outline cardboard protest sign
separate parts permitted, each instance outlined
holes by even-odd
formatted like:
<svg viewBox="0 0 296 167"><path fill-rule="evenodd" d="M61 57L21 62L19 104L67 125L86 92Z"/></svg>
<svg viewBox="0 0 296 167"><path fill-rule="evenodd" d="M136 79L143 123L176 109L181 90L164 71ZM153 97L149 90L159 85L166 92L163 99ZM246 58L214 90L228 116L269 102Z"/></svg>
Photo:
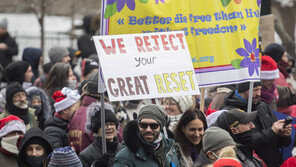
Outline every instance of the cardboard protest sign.
<svg viewBox="0 0 296 167"><path fill-rule="evenodd" d="M176 32L160 33L138 34L122 35L100 36L94 36L93 39L98 53L106 87L110 101L115 101L139 99L155 98L199 94L199 90L197 80L194 71L184 33L181 31L174 31Z"/></svg>
<svg viewBox="0 0 296 167"><path fill-rule="evenodd" d="M260 64L258 38L258 32L261 0L214 0L124 0L103 0L102 5L102 26L101 33L107 35L138 33L165 32L169 32L177 30L184 31L190 52L191 58L200 87L210 86L235 83L250 80L259 80L260 76Z"/></svg>

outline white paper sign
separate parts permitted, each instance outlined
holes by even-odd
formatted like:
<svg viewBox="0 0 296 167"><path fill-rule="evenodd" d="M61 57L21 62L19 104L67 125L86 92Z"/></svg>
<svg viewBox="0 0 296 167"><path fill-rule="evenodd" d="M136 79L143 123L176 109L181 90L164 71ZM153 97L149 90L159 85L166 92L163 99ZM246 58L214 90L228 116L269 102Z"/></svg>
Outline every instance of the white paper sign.
<svg viewBox="0 0 296 167"><path fill-rule="evenodd" d="M188 95L195 95L200 94L197 81L184 33L181 31L175 31L173 32L141 34L118 35L102 36L95 36L93 37L97 52L99 57L105 83L110 101L117 101L166 97Z"/></svg>

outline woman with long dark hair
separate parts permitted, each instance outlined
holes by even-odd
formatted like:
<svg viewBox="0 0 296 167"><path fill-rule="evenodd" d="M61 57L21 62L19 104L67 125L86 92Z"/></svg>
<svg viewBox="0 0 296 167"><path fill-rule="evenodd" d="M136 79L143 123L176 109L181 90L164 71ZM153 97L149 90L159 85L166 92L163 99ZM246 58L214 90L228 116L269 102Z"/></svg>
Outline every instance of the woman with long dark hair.
<svg viewBox="0 0 296 167"><path fill-rule="evenodd" d="M72 89L76 89L77 85L76 78L73 74L73 72L70 65L66 63L59 62L55 64L51 69L46 80L45 87L45 91L50 98L50 100L52 96L54 92L55 92L62 89L64 87L68 87Z"/></svg>
<svg viewBox="0 0 296 167"><path fill-rule="evenodd" d="M196 162L201 149L202 149L202 138L207 127L206 119L203 113L199 110L193 109L195 110L189 110L184 113L180 119L176 127L174 132L176 144L177 153L181 167L184 167L193 166L194 162Z"/></svg>

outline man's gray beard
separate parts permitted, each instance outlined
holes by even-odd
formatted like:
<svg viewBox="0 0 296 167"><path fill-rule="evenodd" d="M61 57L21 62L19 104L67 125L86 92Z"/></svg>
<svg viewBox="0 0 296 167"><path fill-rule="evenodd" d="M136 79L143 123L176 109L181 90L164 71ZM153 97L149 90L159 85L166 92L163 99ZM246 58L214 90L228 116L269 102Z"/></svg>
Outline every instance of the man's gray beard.
<svg viewBox="0 0 296 167"><path fill-rule="evenodd" d="M15 102L12 104L19 108L23 109L27 109L28 107L28 101L26 101L28 100L24 101Z"/></svg>

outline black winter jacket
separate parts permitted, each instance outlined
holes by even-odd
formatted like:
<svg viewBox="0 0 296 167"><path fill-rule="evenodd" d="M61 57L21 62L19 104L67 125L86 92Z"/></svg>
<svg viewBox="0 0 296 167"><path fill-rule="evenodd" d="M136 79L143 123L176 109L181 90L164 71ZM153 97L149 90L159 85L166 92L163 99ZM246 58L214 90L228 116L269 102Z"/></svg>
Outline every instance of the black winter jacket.
<svg viewBox="0 0 296 167"><path fill-rule="evenodd" d="M54 149L62 147L69 146L68 139L68 122L62 119L61 119L54 115L50 115L52 116L46 121L45 126L46 127L44 131L47 136L48 136L48 140Z"/></svg>
<svg viewBox="0 0 296 167"><path fill-rule="evenodd" d="M262 164L261 160L260 160L253 156L254 147L252 142L251 141L247 143L242 144L241 140L236 136L232 133L231 129L229 128L230 126L227 120L226 116L226 112L223 112L217 119L213 126L217 126L227 131L231 136L236 143L237 145L237 157L241 162L244 167L262 167L263 164ZM257 133L259 132L254 132ZM250 135L252 135L251 133Z"/></svg>
<svg viewBox="0 0 296 167"><path fill-rule="evenodd" d="M252 106L252 111L259 110L256 118L253 122L255 126L256 132L253 137L255 149L255 151L262 160L269 166L273 167L280 166L283 160L279 151L279 148L283 146L284 147L288 146L291 142L291 136L287 137L281 137L273 132L271 128L274 122L278 121L275 115L274 115L269 106L269 105L264 102L260 102L257 104ZM225 104L226 106L222 109L228 110L234 108L238 108L247 111L247 102L243 100L235 94L235 91L231 91L225 98Z"/></svg>
<svg viewBox="0 0 296 167"><path fill-rule="evenodd" d="M101 157L102 157L102 141L100 137L96 137L93 143L90 145L84 150L79 154L80 159L82 163L83 167L89 167L97 160ZM116 154L121 148L121 144L119 143L117 138L115 138L113 142L110 142L106 141L107 152L110 156L109 157L109 163L107 164L114 164L114 159Z"/></svg>
<svg viewBox="0 0 296 167"><path fill-rule="evenodd" d="M5 33L4 35L0 36L0 43L5 43L7 46L7 50L0 50L0 62L3 68L3 69L9 64L12 62L12 58L13 56L18 54L18 47L16 43L15 39L10 36L9 33Z"/></svg>

